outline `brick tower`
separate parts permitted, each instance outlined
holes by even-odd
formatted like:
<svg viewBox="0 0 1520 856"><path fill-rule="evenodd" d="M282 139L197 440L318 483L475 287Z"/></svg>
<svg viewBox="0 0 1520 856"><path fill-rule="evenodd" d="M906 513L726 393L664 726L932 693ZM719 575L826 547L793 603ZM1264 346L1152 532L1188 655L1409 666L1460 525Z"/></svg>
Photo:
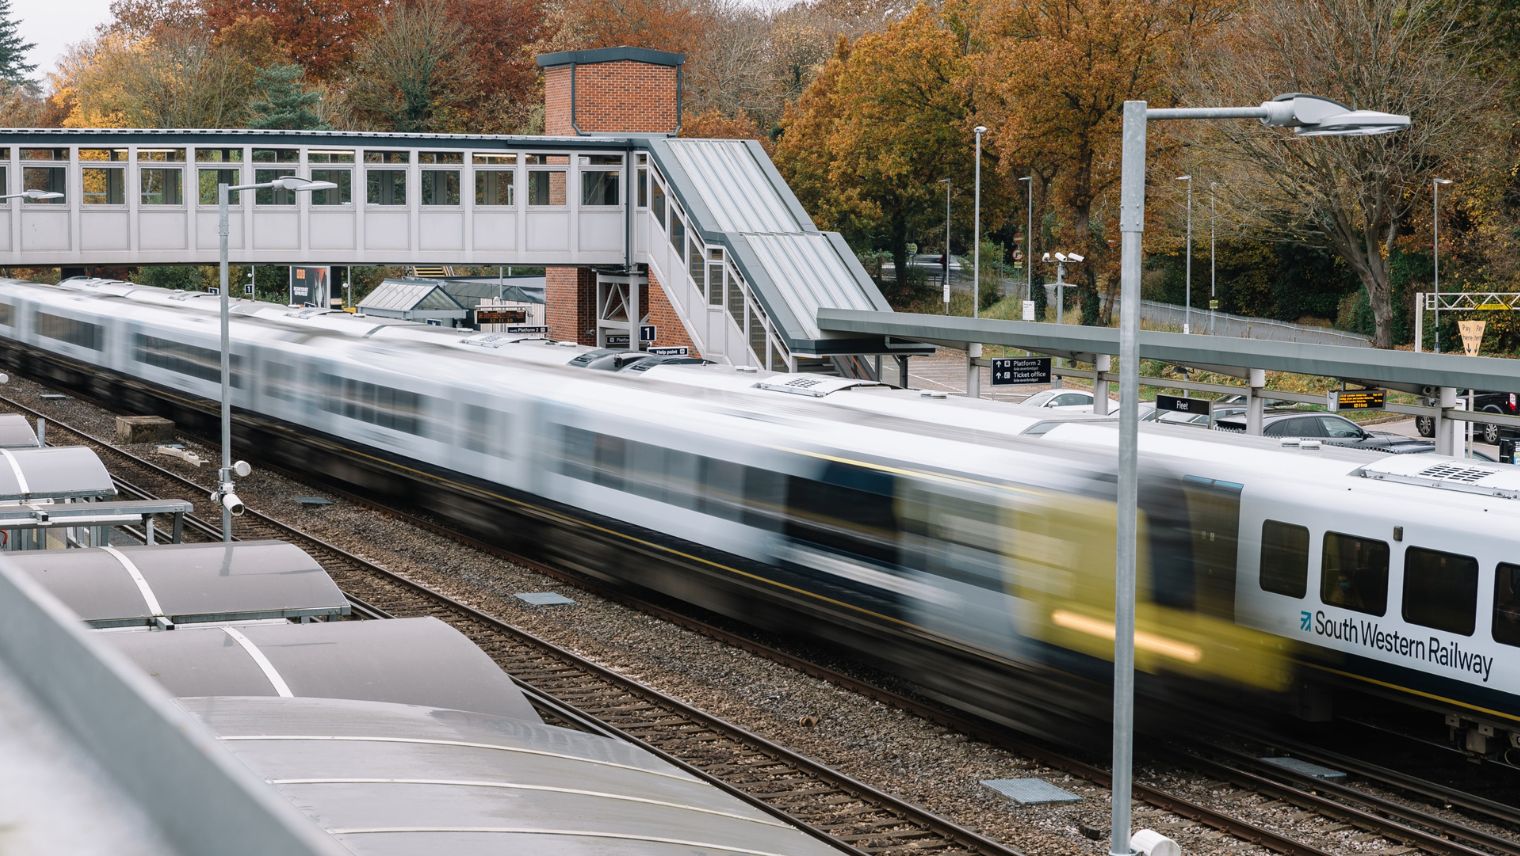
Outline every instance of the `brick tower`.
<svg viewBox="0 0 1520 856"><path fill-rule="evenodd" d="M679 129L683 55L632 47L618 47L544 54L537 57L537 64L544 69L545 133L550 136L567 136L633 133L676 133ZM549 267L546 271L546 317L552 338L595 345L596 276L589 268ZM640 292L647 296L640 304L659 327L661 343L684 344L685 334L661 288L654 286Z"/></svg>

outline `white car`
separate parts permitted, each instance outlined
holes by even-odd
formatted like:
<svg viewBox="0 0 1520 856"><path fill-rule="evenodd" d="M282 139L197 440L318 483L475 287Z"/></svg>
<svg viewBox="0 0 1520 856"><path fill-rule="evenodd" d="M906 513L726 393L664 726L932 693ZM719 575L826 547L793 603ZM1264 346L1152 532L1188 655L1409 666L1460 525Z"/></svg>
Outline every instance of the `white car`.
<svg viewBox="0 0 1520 856"><path fill-rule="evenodd" d="M1027 406L1039 407L1066 412L1079 412L1088 413L1092 411L1094 397L1091 391L1078 389L1051 389L1033 394L1020 403ZM1109 413L1117 413L1118 401L1111 398L1109 402Z"/></svg>

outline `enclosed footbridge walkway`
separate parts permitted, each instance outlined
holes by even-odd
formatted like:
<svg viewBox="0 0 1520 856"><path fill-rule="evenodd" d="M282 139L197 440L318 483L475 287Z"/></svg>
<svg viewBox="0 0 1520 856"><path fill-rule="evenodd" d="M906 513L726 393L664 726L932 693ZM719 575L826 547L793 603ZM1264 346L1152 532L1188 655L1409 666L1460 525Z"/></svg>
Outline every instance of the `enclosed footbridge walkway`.
<svg viewBox="0 0 1520 856"><path fill-rule="evenodd" d="M307 194L276 190L247 191L233 201L228 246L232 263L545 265L589 269L596 278L596 341L605 345L650 323L651 303L674 310L682 330L666 330L712 360L792 371L831 356L885 352L883 337L825 333L815 322L819 307L886 311L884 298L840 237L817 228L754 141L680 139L659 135L553 137L229 130L121 130L15 129L0 131L0 184L8 194L34 188L62 195L51 199L13 199L0 204L0 263L11 267L216 263L219 255L217 185L269 182L291 174L334 183L337 188Z"/></svg>

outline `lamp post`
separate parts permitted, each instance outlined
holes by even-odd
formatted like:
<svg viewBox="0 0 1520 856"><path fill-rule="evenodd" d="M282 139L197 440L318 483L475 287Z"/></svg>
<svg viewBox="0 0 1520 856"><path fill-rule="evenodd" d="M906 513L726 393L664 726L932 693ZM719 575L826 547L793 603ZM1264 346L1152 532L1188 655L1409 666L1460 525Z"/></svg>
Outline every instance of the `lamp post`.
<svg viewBox="0 0 1520 856"><path fill-rule="evenodd" d="M1032 249L1032 190L1033 174L1017 179L1027 184L1026 211L1026 249L1025 256L1026 278L1026 288L1025 299L1033 300L1032 285L1032 266L1033 262Z"/></svg>
<svg viewBox="0 0 1520 856"><path fill-rule="evenodd" d="M1110 856L1130 856L1131 793L1132 787L1135 599L1138 474L1139 312L1145 189L1146 133L1148 120L1260 119L1265 125L1294 128L1299 136L1381 134L1401 130L1410 124L1409 117L1371 111L1355 111L1336 102L1307 95L1284 95L1256 107L1148 109L1146 101L1125 101L1123 113L1121 183L1120 428L1117 497L1115 608L1113 782Z"/></svg>
<svg viewBox="0 0 1520 856"><path fill-rule="evenodd" d="M945 240L942 270L942 298L944 303L946 315L950 314L950 287L949 280L950 246L951 206L951 180L949 177L938 180L945 185Z"/></svg>
<svg viewBox="0 0 1520 856"><path fill-rule="evenodd" d="M1451 180L1442 178L1432 178L1432 185L1433 194L1432 201L1433 253L1434 277L1433 286L1436 297L1434 316L1435 327L1434 336L1434 351L1439 354L1441 350L1439 332L1440 303L1439 298L1440 291L1439 268L1439 186L1451 184Z"/></svg>
<svg viewBox="0 0 1520 856"><path fill-rule="evenodd" d="M1216 194L1217 182L1209 181L1210 197L1210 315L1209 334L1214 336L1217 319L1216 265L1216 231L1217 223Z"/></svg>
<svg viewBox="0 0 1520 856"><path fill-rule="evenodd" d="M1192 224L1191 214L1192 204L1192 176L1189 174L1176 177L1180 181L1185 181L1187 185L1186 222L1186 234L1185 312L1183 330L1184 334L1190 334L1191 310L1191 270Z"/></svg>
<svg viewBox="0 0 1520 856"><path fill-rule="evenodd" d="M218 486L211 498L222 505L222 531L224 543L232 540L231 518L242 511L242 504L234 492L233 475L246 476L250 468L240 461L235 468L231 459L231 370L229 275L229 202L231 193L252 190L278 188L293 192L306 192L337 188L333 182L315 181L294 176L284 176L269 182L238 185L218 184L219 225L219 285L221 353L220 358L221 402L221 466L218 472Z"/></svg>
<svg viewBox="0 0 1520 856"><path fill-rule="evenodd" d="M979 317L979 291L980 221L980 177L982 136L987 130L986 126L978 126L974 127L975 142L974 191L973 260L973 317Z"/></svg>

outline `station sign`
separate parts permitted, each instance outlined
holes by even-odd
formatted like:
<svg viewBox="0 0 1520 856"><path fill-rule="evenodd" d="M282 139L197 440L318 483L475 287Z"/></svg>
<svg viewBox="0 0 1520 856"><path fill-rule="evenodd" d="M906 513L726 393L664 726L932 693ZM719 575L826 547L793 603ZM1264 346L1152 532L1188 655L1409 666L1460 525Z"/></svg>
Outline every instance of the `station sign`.
<svg viewBox="0 0 1520 856"><path fill-rule="evenodd" d="M1382 389L1363 389L1359 390L1332 390L1327 393L1327 405L1329 410L1333 412L1344 410L1379 410L1384 408L1386 404L1386 391Z"/></svg>
<svg viewBox="0 0 1520 856"><path fill-rule="evenodd" d="M627 347L629 343L629 336L625 333L607 334L605 340L607 347ZM656 325L641 325L640 330L640 342L652 342L656 340Z"/></svg>
<svg viewBox="0 0 1520 856"><path fill-rule="evenodd" d="M1156 409L1160 411L1209 415L1212 409L1212 401L1208 399L1189 398L1162 394L1158 394L1155 403Z"/></svg>
<svg viewBox="0 0 1520 856"><path fill-rule="evenodd" d="M243 293L248 296L253 296L255 293L255 289L253 283L246 283L243 287Z"/></svg>
<svg viewBox="0 0 1520 856"><path fill-rule="evenodd" d="M689 348L684 346L662 346L660 347L650 347L646 349L649 354L657 356L689 356Z"/></svg>
<svg viewBox="0 0 1520 856"><path fill-rule="evenodd" d="M504 332L512 334L548 334L548 326L520 325L508 325Z"/></svg>
<svg viewBox="0 0 1520 856"><path fill-rule="evenodd" d="M993 358L992 363L992 385L1047 384L1051 382L1052 376L1051 366L1053 361L1048 357L1028 357L1024 358Z"/></svg>
<svg viewBox="0 0 1520 856"><path fill-rule="evenodd" d="M1024 300L1022 303L1022 320L1027 321L1035 321L1035 301L1031 300Z"/></svg>

